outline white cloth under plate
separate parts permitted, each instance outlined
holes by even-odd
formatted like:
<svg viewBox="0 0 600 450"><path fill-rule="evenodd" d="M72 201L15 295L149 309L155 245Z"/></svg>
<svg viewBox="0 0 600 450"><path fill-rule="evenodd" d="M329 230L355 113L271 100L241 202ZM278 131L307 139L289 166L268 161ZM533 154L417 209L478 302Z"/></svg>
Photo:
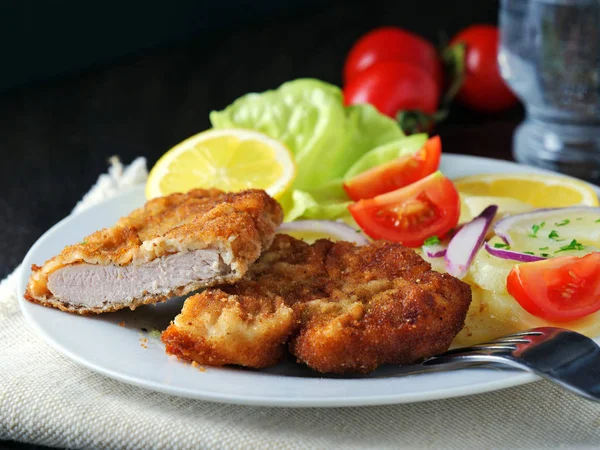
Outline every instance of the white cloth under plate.
<svg viewBox="0 0 600 450"><path fill-rule="evenodd" d="M369 448L414 449L525 449L600 448L600 405L583 400L546 382L540 382L496 392L446 400L391 406L321 409L290 409L225 405L173 397L124 384L104 377L74 363L54 350L31 331L18 307L15 291L16 278L13 274L0 284L0 438L67 448L166 449L210 448L221 449L365 449ZM114 159L108 174L103 176L77 206L77 212L146 179L145 161L140 158L125 169Z"/></svg>

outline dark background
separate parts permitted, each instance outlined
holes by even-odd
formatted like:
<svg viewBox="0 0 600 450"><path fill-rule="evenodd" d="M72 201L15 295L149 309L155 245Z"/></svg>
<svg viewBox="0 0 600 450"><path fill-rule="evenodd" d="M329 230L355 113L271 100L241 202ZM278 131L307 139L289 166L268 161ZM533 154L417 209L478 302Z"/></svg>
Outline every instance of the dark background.
<svg viewBox="0 0 600 450"><path fill-rule="evenodd" d="M244 93L269 89L294 78L314 77L340 85L343 60L352 43L363 33L380 25L398 25L438 42L441 34L451 35L471 23L497 23L498 2L489 0L355 1L332 0L283 2L252 0L211 2L194 1L166 2L94 2L94 10L85 2L58 0L47 2L26 0L0 3L0 44L2 67L0 78L0 206L3 230L0 236L0 279L12 271L22 260L29 247L52 225L64 217L107 167L107 158L118 154L126 164L139 155L146 156L150 167L164 152L183 139L209 127L208 111L222 108ZM454 106L447 121L436 130L441 135L445 152L474 154L510 159L512 132L523 116L520 108L495 116L479 115ZM0 443L4 448L35 448L11 442Z"/></svg>

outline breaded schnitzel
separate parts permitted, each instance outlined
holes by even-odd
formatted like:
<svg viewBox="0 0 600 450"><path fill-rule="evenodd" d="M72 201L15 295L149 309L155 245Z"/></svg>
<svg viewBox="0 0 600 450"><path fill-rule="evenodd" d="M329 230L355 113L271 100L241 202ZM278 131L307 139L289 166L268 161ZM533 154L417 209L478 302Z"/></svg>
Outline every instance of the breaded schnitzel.
<svg viewBox="0 0 600 450"><path fill-rule="evenodd" d="M277 235L272 245L235 285L211 288L186 299L182 311L161 335L168 353L206 365L220 365L231 364L259 368L274 364L280 360L287 347L297 360L320 372L344 373L349 372L367 373L384 363L408 364L446 351L455 335L461 330L471 299L470 286L451 276L432 271L431 266L413 251L397 243L378 241L362 247L346 242L317 241L312 246L286 235Z"/></svg>
<svg viewBox="0 0 600 450"><path fill-rule="evenodd" d="M151 200L143 207L120 219L115 226L92 233L80 243L66 247L60 254L50 259L41 267L34 265L25 296L27 300L78 314L101 313L128 307L134 310L138 305L163 301L170 297L185 294L202 287L233 282L241 278L249 267L272 242L276 228L282 221L282 209L278 203L261 190L250 190L238 193L224 193L218 190L195 189L185 194L175 194Z"/></svg>

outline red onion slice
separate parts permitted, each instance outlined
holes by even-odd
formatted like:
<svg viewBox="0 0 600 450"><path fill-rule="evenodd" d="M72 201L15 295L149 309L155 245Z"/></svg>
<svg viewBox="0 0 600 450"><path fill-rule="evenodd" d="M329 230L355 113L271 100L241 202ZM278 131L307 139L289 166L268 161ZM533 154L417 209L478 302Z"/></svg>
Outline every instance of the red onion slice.
<svg viewBox="0 0 600 450"><path fill-rule="evenodd" d="M298 220L300 221L288 222L280 225L277 231L281 233L296 232L303 232L322 233L326 235L331 236L344 241L352 242L358 245L367 245L369 241L362 232L342 222L322 220Z"/></svg>
<svg viewBox="0 0 600 450"><path fill-rule="evenodd" d="M477 252L481 248L488 230L489 229L498 209L498 205L489 205L481 214L465 225L453 236L449 243L445 257L445 264L447 272L455 277L462 278L467 272Z"/></svg>
<svg viewBox="0 0 600 450"><path fill-rule="evenodd" d="M486 251L492 255L499 258L521 262L533 262L542 260L547 259L540 256L532 255L524 253L514 251L503 248L495 248L490 245L486 241L485 246Z"/></svg>
<svg viewBox="0 0 600 450"><path fill-rule="evenodd" d="M461 229L463 225L458 225L442 239L439 243L430 245L424 244L422 247L423 252L430 258L436 258L443 257L446 255L448 244L451 238Z"/></svg>
<svg viewBox="0 0 600 450"><path fill-rule="evenodd" d="M565 217L576 217L578 213L582 213L597 212L600 218L600 208L596 207L576 206L571 207L557 208L550 208L538 209L533 211L515 214L507 216L497 222L494 226L494 233L509 245L514 245L510 238L510 231L514 229L516 224L522 221L542 222L545 219L557 213L564 213Z"/></svg>
<svg viewBox="0 0 600 450"><path fill-rule="evenodd" d="M447 251L447 245L439 243L437 244L427 245L423 245L422 248L423 252L430 258L437 258L445 256Z"/></svg>

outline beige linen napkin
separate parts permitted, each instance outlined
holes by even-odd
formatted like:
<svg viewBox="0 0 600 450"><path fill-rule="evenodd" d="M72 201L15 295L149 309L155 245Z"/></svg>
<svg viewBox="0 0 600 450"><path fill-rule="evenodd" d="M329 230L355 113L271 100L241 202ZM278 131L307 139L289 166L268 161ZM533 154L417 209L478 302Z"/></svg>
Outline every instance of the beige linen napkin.
<svg viewBox="0 0 600 450"><path fill-rule="evenodd" d="M361 449L368 448L421 449L525 449L600 448L600 405L580 399L546 382L540 382L496 392L440 401L391 406L325 409L293 409L224 405L168 396L111 380L77 365L54 350L30 330L18 307L15 291L16 277L14 273L0 284L0 438L71 448L160 449L214 448L233 449L276 448L293 449ZM145 161L138 159L125 169L114 159L111 168L77 206L76 212L146 179Z"/></svg>

